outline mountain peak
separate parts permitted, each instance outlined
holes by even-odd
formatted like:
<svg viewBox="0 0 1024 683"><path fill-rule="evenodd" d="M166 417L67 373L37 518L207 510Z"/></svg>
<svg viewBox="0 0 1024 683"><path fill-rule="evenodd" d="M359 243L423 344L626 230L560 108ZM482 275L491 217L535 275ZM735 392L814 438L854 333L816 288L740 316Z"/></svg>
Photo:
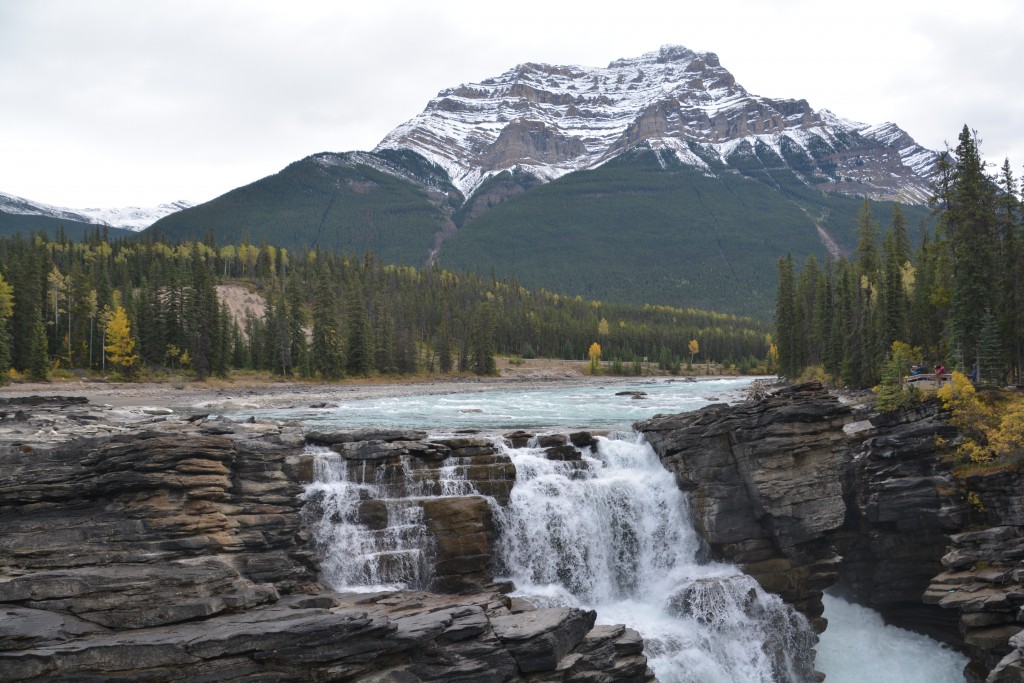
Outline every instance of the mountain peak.
<svg viewBox="0 0 1024 683"><path fill-rule="evenodd" d="M374 150L412 150L447 170L453 184L468 198L487 178L507 170L521 170L545 182L575 171L596 167L640 144L673 151L683 163L699 166L745 167L757 149L794 170L804 181L834 192L918 203L926 199L935 156L899 129L887 131L844 119L825 110L816 113L804 99L770 99L749 94L723 66L715 52L699 53L680 45L667 45L638 57L613 60L606 68L526 62L492 78L441 90L418 116L395 128Z"/></svg>

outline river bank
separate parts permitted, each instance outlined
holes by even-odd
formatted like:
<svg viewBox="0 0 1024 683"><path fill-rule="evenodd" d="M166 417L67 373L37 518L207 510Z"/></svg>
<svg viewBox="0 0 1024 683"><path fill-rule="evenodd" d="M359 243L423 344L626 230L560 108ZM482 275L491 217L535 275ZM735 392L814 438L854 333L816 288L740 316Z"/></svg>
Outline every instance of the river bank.
<svg viewBox="0 0 1024 683"><path fill-rule="evenodd" d="M586 373L587 362L544 359L533 359L517 365L499 365L499 376L490 377L468 376L419 376L401 379L381 378L356 378L331 383L275 380L266 378L238 377L224 380L161 382L116 382L79 378L36 383L22 382L0 387L0 399L40 395L82 396L97 406L107 405L117 408L147 406L177 409L201 409L204 404L233 402L251 407L266 408L337 401L482 392L506 389L524 391L558 387L636 384L651 381L656 377L593 376ZM697 375L701 379L716 379L714 375Z"/></svg>

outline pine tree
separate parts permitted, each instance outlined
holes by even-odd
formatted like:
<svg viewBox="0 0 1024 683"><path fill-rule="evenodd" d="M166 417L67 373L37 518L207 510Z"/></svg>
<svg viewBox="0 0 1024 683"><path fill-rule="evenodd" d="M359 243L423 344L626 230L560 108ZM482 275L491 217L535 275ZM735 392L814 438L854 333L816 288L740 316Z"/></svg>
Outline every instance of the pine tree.
<svg viewBox="0 0 1024 683"><path fill-rule="evenodd" d="M800 372L798 357L798 341L802 334L797 328L797 319L795 307L795 299L793 265L792 255L788 253L785 258L780 259L778 263L778 278L779 282L777 299L776 318L776 339L779 356L779 374L788 378L795 378Z"/></svg>
<svg viewBox="0 0 1024 683"><path fill-rule="evenodd" d="M882 321L882 341L887 347L894 341L909 341L909 303L904 289L903 276L906 268L909 264L909 246L904 219L898 204L893 207L893 218L891 227L885 237L883 248L883 278L881 291Z"/></svg>
<svg viewBox="0 0 1024 683"><path fill-rule="evenodd" d="M1013 176L1009 161L1005 159L999 178L999 193L997 204L998 235L1001 242L999 267L997 271L998 313L1000 332L1007 355L1012 381L1019 385L1024 377L1024 259L1022 237L1020 231L1020 200L1017 194L1017 182Z"/></svg>
<svg viewBox="0 0 1024 683"><path fill-rule="evenodd" d="M997 320L991 309L987 309L982 317L982 325L979 335L976 357L978 372L977 380L979 384L993 385L1002 384L1004 377L1004 365Z"/></svg>
<svg viewBox="0 0 1024 683"><path fill-rule="evenodd" d="M310 321L306 306L306 299L303 285L298 276L298 271L292 270L288 276L286 289L287 307L287 325L289 344L289 354L292 360L293 368L298 369L303 376L310 376L310 370L312 366L309 356L309 349L306 331ZM281 264L287 263L287 252L282 248L279 252L279 260Z"/></svg>
<svg viewBox="0 0 1024 683"><path fill-rule="evenodd" d="M494 343L494 314L491 306L484 304L478 304L472 323L470 353L470 363L472 370L475 374L488 376L497 374Z"/></svg>
<svg viewBox="0 0 1024 683"><path fill-rule="evenodd" d="M993 295L995 282L992 246L994 242L994 197L991 183L985 173L975 137L965 125L959 139L949 196L943 222L952 255L952 286L949 316L950 326L950 339L960 343L966 358L977 358L983 312L994 307Z"/></svg>
<svg viewBox="0 0 1024 683"><path fill-rule="evenodd" d="M350 285L345 306L347 318L346 323L348 334L346 356L346 369L349 375L368 376L373 368L373 342L361 283L356 279Z"/></svg>
<svg viewBox="0 0 1024 683"><path fill-rule="evenodd" d="M220 377L227 377L231 368L232 350L232 329L233 317L230 309L226 301L221 301L218 317L218 332L216 338L216 347L213 362L213 373Z"/></svg>
<svg viewBox="0 0 1024 683"><path fill-rule="evenodd" d="M32 328L29 363L27 370L29 378L34 381L48 381L50 366L50 361L48 353L48 342L46 332L46 327L41 318L38 317Z"/></svg>
<svg viewBox="0 0 1024 683"><path fill-rule="evenodd" d="M341 379L344 369L341 342L341 329L335 292L326 269L322 269L317 279L313 301L311 354L316 372L327 381Z"/></svg>
<svg viewBox="0 0 1024 683"><path fill-rule="evenodd" d="M442 374L446 374L451 372L453 368L453 359L452 354L451 341L448 333L447 326L443 326L441 334L438 343L438 359L439 369Z"/></svg>

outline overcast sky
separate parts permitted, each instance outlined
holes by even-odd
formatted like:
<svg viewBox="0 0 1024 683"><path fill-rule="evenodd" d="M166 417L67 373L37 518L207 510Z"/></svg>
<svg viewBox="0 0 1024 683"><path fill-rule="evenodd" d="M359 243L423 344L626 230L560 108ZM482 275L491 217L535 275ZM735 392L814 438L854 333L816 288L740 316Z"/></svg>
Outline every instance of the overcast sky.
<svg viewBox="0 0 1024 683"><path fill-rule="evenodd" d="M811 106L866 123L895 122L928 148L953 147L964 123L978 131L985 159L999 165L1008 156L1018 177L1024 167L1024 3L1014 0L902 0L843 2L825 0L674 0L669 2L529 0L310 2L295 0L0 0L0 191L59 206L75 208L154 205L179 199L201 202L275 172L310 153L370 149L394 127L417 114L440 89L495 76L524 61L598 66L674 44L717 53L722 63L751 94L808 100Z"/></svg>

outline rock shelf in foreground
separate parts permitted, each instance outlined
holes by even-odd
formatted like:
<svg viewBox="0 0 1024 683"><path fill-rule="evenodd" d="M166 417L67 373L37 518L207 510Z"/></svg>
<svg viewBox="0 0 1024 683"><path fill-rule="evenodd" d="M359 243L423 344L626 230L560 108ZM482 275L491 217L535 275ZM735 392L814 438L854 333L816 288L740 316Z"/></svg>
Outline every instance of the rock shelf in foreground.
<svg viewBox="0 0 1024 683"><path fill-rule="evenodd" d="M494 591L451 595L411 591L373 594L338 594L317 583L317 561L303 525L300 495L312 472L311 457L302 454L307 439L298 425L267 421L241 422L101 409L75 399L48 398L44 400L5 400L0 408L0 676L2 681L215 681L650 681L639 634L622 626L594 626L595 613L576 609L529 610ZM334 443L356 457L387 458L402 450L423 455L428 464L444 451L480 455L482 472L489 477L504 466L470 440L431 444L414 434L368 434ZM439 508L431 514L438 531L452 528L447 579L464 592L489 581L489 562L476 558L481 544L455 542L474 530L450 525L454 512L487 540L479 506L469 505L479 515Z"/></svg>

